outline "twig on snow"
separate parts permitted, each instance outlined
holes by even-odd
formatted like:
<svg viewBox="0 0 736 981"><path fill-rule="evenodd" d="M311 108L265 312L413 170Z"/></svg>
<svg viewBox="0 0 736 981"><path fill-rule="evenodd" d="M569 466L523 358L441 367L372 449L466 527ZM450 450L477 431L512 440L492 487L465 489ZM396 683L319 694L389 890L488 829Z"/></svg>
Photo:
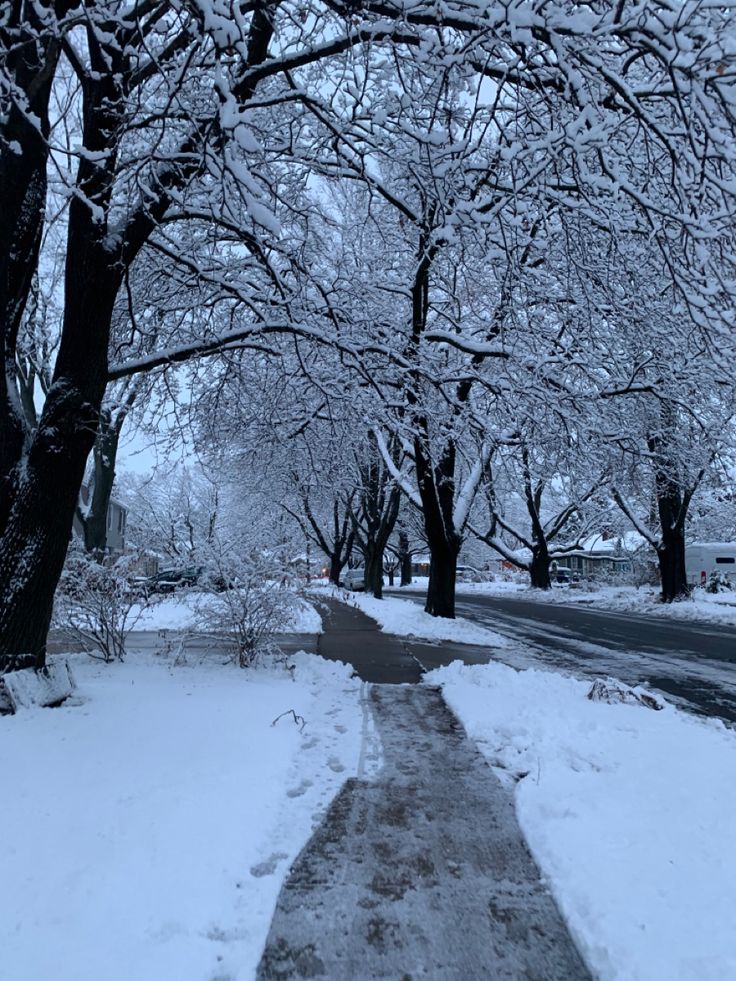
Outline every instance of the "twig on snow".
<svg viewBox="0 0 736 981"><path fill-rule="evenodd" d="M295 723L300 726L300 732L303 732L306 725L306 720L302 716L297 714L292 708L282 713L273 720L271 724L272 728L282 718L290 714L292 715Z"/></svg>

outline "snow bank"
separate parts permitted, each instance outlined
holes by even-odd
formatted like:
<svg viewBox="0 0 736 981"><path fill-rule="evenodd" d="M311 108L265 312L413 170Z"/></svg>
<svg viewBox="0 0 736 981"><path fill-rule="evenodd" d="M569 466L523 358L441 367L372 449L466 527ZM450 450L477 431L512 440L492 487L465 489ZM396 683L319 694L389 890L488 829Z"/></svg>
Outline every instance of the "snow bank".
<svg viewBox="0 0 736 981"><path fill-rule="evenodd" d="M413 601L390 597L378 600L371 596L360 593L349 593L343 590L332 590L331 596L360 610L377 622L383 631L394 635L439 642L443 641L477 646L506 647L509 642L497 632L476 625L462 618L451 620L430 616Z"/></svg>
<svg viewBox="0 0 736 981"><path fill-rule="evenodd" d="M666 706L662 712L629 705L606 705L585 698L591 685L548 672L529 670L520 672L500 664L467 667L457 662L426 675L427 681L441 684L448 702L491 763L510 778L517 778L516 799L520 822L539 865L551 880L552 888L581 951L596 977L609 981L713 981L736 977L736 734L718 723L697 721Z"/></svg>
<svg viewBox="0 0 736 981"><path fill-rule="evenodd" d="M191 590L154 599L150 606L132 608L131 617L135 630L187 630L196 628L198 611L206 607L209 598L209 594ZM322 632L322 620L313 606L301 598L296 598L292 615L279 632L288 633L317 634Z"/></svg>
<svg viewBox="0 0 736 981"><path fill-rule="evenodd" d="M74 703L55 710L28 709L22 715L0 718L0 754L3 760L3 790L0 801L3 842L0 860L0 974L15 981L131 981L235 979L252 979L264 943L279 889L289 866L345 778L356 773L361 746L361 687L346 666L301 653L292 659L294 670L240 671L234 667L178 668L133 656L124 664L103 665L82 657L74 661L79 690ZM302 733L289 713L272 726L275 717L292 709L307 722Z"/></svg>
<svg viewBox="0 0 736 981"><path fill-rule="evenodd" d="M554 596L558 602L583 604L618 611L638 613L675 620L698 621L729 625L736 624L736 592L730 591L712 595L697 587L690 598L675 603L663 604L659 598L659 590L654 587L603 587L590 592L579 592L575 590L561 590Z"/></svg>
<svg viewBox="0 0 736 981"><path fill-rule="evenodd" d="M291 619L284 627L283 633L314 634L322 633L323 629L321 617L313 605L301 598L298 598Z"/></svg>
<svg viewBox="0 0 736 981"><path fill-rule="evenodd" d="M609 586L572 588L568 587L554 587L548 592L533 589L519 583L498 581L490 583L468 584L458 584L457 590L458 600L464 595L481 595L517 598L538 602L587 606L602 609L640 614L676 620L700 621L727 625L736 624L736 591L729 591L717 594L710 594L699 588L695 590L691 597L676 603L664 604L659 601L659 591L657 587Z"/></svg>
<svg viewBox="0 0 736 981"><path fill-rule="evenodd" d="M152 599L151 605L142 607L137 605L132 608L130 620L134 623L134 630L186 630L194 627L196 615L196 604L203 594L189 592L179 595L167 595L157 599Z"/></svg>

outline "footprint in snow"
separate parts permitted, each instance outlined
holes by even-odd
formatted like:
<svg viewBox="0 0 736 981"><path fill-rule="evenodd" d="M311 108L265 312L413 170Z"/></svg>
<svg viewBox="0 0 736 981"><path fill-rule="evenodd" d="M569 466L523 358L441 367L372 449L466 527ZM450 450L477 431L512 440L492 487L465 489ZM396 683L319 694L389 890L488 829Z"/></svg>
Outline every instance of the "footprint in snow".
<svg viewBox="0 0 736 981"><path fill-rule="evenodd" d="M257 878L273 874L276 870L278 863L288 857L285 853L275 852L263 861L254 865L250 869L250 874Z"/></svg>
<svg viewBox="0 0 736 981"><path fill-rule="evenodd" d="M294 798L301 796L311 787L313 782L308 779L303 779L298 786L287 790L287 797Z"/></svg>

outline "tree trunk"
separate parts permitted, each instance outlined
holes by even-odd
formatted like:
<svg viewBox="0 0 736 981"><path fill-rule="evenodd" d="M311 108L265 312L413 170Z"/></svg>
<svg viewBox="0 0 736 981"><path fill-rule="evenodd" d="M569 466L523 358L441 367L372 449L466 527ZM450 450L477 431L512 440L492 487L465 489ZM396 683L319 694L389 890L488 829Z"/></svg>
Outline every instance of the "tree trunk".
<svg viewBox="0 0 736 981"><path fill-rule="evenodd" d="M0 670L24 660L41 667L45 660L45 646L55 590L63 567L87 458L94 443L107 380L107 357L113 308L123 271L118 255L107 250L106 223L98 215L107 213L112 196L117 128L121 118L120 76L110 71L100 55L99 78L83 92L83 143L90 156L81 156L77 174L78 195L72 197L69 209L64 287L64 314L52 385L26 456L17 463L12 475L12 493L7 523L0 530ZM96 157L104 155L105 165L100 167Z"/></svg>
<svg viewBox="0 0 736 981"><path fill-rule="evenodd" d="M110 427L108 419L103 419L94 447L94 468L92 480L92 497L89 510L83 521L85 549L100 559L105 555L107 544L107 522L110 500L115 478L115 466L118 444L119 433Z"/></svg>
<svg viewBox="0 0 736 981"><path fill-rule="evenodd" d="M347 561L339 554L332 553L329 557L330 563L329 582L339 587L341 573Z"/></svg>
<svg viewBox="0 0 736 981"><path fill-rule="evenodd" d="M41 668L45 661L46 638L52 613L54 593L61 573L71 534L72 522L87 458L94 436L97 420L93 407L83 401L79 392L58 383L51 390L25 466L21 472L6 529L0 541L0 659L0 671L32 666Z"/></svg>
<svg viewBox="0 0 736 981"><path fill-rule="evenodd" d="M365 590L379 600L382 598L383 578L383 551L376 548L373 548L368 550L365 556Z"/></svg>
<svg viewBox="0 0 736 981"><path fill-rule="evenodd" d="M9 518L14 490L13 472L24 450L28 432L15 388L15 355L18 335L38 261L46 207L49 122L48 107L54 68L59 56L60 44L44 26L44 5L8 5L2 27L15 37L15 43L6 48L3 69L5 79L2 117L0 121L0 536ZM8 84L27 99L27 112L18 108L19 96L9 97Z"/></svg>
<svg viewBox="0 0 736 981"><path fill-rule="evenodd" d="M459 542L456 548L449 543L444 542L430 543L430 572L425 611L434 616L455 619L455 595L457 558L459 551Z"/></svg>
<svg viewBox="0 0 736 981"><path fill-rule="evenodd" d="M400 573L401 577L400 584L402 586L410 585L412 581L412 556L409 548L408 535L404 532L400 532L399 537L399 551Z"/></svg>
<svg viewBox="0 0 736 981"><path fill-rule="evenodd" d="M418 487L422 502L425 532L430 554L430 572L425 611L434 616L455 619L455 593L457 560L463 538L455 530L453 517L456 446L452 438L446 442L437 465L433 467L428 450L428 442L416 437L414 445ZM422 426L428 432L426 419L422 419Z"/></svg>
<svg viewBox="0 0 736 981"><path fill-rule="evenodd" d="M53 383L25 460L17 467L9 517L0 541L0 669L23 660L41 667L45 660L45 643L53 606L54 593L62 570L87 459L95 440L106 383L108 338L119 273L110 268L107 254L85 204L75 197L70 206L63 328Z"/></svg>
<svg viewBox="0 0 736 981"><path fill-rule="evenodd" d="M532 559L529 566L530 580L532 588L547 590L551 589L550 566L550 557L546 545L544 546L534 546L532 553Z"/></svg>
<svg viewBox="0 0 736 981"><path fill-rule="evenodd" d="M662 542L657 551L661 585L661 597L663 602L668 603L689 596L685 559L685 547L684 530L681 526L668 529L668 533L662 535Z"/></svg>
<svg viewBox="0 0 736 981"><path fill-rule="evenodd" d="M689 595L685 565L685 523L689 506L700 478L690 487L683 487L675 476L676 466L661 449L659 441L653 437L649 440L650 452L659 452L660 456L655 477L655 485L661 535L657 555L663 603L670 603L674 600L681 599ZM665 418L671 429L676 425L668 413Z"/></svg>

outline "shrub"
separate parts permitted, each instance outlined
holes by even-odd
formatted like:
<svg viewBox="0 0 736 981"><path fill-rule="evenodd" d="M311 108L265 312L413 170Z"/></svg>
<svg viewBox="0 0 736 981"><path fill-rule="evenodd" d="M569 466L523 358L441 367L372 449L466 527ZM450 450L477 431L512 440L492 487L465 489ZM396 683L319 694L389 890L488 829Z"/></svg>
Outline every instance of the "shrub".
<svg viewBox="0 0 736 981"><path fill-rule="evenodd" d="M251 665L259 652L266 651L272 644L273 635L286 627L294 609L296 594L277 563L265 556L256 554L234 556L216 552L208 557L209 575L201 581L209 593L199 607L198 619L201 626L220 641L234 647L236 660L242 668Z"/></svg>
<svg viewBox="0 0 736 981"><path fill-rule="evenodd" d="M713 594L731 590L732 585L729 579L718 570L713 570L710 574L705 588L706 592Z"/></svg>
<svg viewBox="0 0 736 981"><path fill-rule="evenodd" d="M74 551L69 554L60 582L55 603L53 625L71 635L87 653L106 662L124 659L127 637L141 613L140 598L129 582L129 561L124 557L111 565L100 564L84 552Z"/></svg>

